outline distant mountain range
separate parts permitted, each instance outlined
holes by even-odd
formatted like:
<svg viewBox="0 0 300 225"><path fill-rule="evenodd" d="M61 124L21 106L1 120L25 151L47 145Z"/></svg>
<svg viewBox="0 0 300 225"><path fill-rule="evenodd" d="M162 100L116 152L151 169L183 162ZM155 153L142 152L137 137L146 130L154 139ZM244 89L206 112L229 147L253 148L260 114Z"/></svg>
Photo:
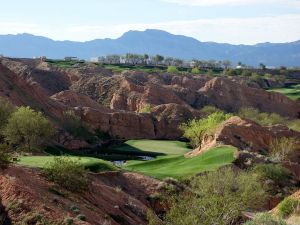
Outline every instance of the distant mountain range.
<svg viewBox="0 0 300 225"><path fill-rule="evenodd" d="M240 61L248 65L257 66L260 62L270 66L300 66L300 41L288 43L264 43L253 45L235 45L211 42L202 42L190 37L179 35L174 35L164 31L158 30L147 30L145 31L131 31L127 32L117 39L98 39L85 42L63 41L55 41L48 38L29 34L7 35L0 35L0 54L11 57L23 57L30 58L38 56L46 56L49 58L59 59L68 56L76 56L83 59L90 59L91 57L102 56L110 54L120 54L133 53L155 55L157 54L184 59L191 59L195 58L205 60L223 60L227 59L235 63Z"/></svg>

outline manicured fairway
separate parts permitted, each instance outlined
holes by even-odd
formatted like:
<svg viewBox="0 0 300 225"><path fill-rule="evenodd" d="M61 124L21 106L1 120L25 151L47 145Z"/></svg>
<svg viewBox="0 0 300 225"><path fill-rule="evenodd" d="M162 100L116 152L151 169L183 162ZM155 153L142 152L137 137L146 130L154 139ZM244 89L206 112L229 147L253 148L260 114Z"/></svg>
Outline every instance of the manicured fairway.
<svg viewBox="0 0 300 225"><path fill-rule="evenodd" d="M293 100L297 100L300 99L300 85L298 84L299 85L294 85L289 87L283 88L270 89L269 91L277 92L281 93L285 95L291 99Z"/></svg>
<svg viewBox="0 0 300 225"><path fill-rule="evenodd" d="M157 155L157 154L164 155L181 155L186 153L191 150L188 146L187 143L178 141L155 140L129 140L123 144L112 149L115 151L118 151L118 153L138 153L142 155L150 155L152 154L150 153L155 153L151 155Z"/></svg>
<svg viewBox="0 0 300 225"><path fill-rule="evenodd" d="M142 173L146 175L161 179L166 177L183 178L194 175L201 172L208 171L212 171L217 169L222 166L227 165L232 163L234 159L234 152L237 150L233 147L229 146L221 146L216 148L212 149L201 155L191 158L185 158L183 155L179 156L160 156L153 160L149 161L135 161L137 160L127 162L124 166L124 169Z"/></svg>
<svg viewBox="0 0 300 225"><path fill-rule="evenodd" d="M71 156L70 158L74 160L77 160L85 166L85 168L90 170L94 172L107 171L116 170L116 167L111 163L110 162L95 158L89 157L79 157ZM55 157L53 156L23 156L18 163L19 164L25 166L41 168L44 168L47 164L48 163L53 161Z"/></svg>

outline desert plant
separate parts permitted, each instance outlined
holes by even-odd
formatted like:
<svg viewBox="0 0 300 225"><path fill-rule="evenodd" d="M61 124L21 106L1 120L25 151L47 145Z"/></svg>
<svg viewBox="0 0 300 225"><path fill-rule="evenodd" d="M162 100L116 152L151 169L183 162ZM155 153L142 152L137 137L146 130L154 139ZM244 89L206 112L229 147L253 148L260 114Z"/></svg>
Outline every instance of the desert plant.
<svg viewBox="0 0 300 225"><path fill-rule="evenodd" d="M0 144L0 169L6 168L12 161L12 156L9 145L8 145L4 143L5 144Z"/></svg>
<svg viewBox="0 0 300 225"><path fill-rule="evenodd" d="M79 214L77 217L79 220L86 221L86 216L82 214Z"/></svg>
<svg viewBox="0 0 300 225"><path fill-rule="evenodd" d="M287 217L294 213L299 207L300 206L300 202L299 200L292 197L287 197L278 205L278 209L280 216L285 217Z"/></svg>
<svg viewBox="0 0 300 225"><path fill-rule="evenodd" d="M66 157L56 157L53 162L48 163L44 170L44 174L47 178L48 179L65 188L68 190L76 192L80 192L88 189L89 181L86 170L85 170L83 165L76 161L70 159Z"/></svg>
<svg viewBox="0 0 300 225"><path fill-rule="evenodd" d="M279 115L274 113L269 113L261 112L257 109L249 107L250 108L241 108L238 113L238 117L239 116L243 118L251 120L258 123L263 126L268 126L278 124L285 124L286 120Z"/></svg>
<svg viewBox="0 0 300 225"><path fill-rule="evenodd" d="M188 225L192 224L211 225L227 225L234 224L239 218L243 210L255 210L263 205L266 196L261 183L257 178L250 173L246 172L237 172L230 168L224 168L218 171L210 172L196 177L191 180L190 188L178 196L173 197L169 204L172 206L167 214L164 224Z"/></svg>
<svg viewBox="0 0 300 225"><path fill-rule="evenodd" d="M200 74L200 70L199 69L195 67L196 68L194 68L190 71L194 74Z"/></svg>
<svg viewBox="0 0 300 225"><path fill-rule="evenodd" d="M259 178L265 181L270 179L271 180L275 182L277 184L285 184L288 180L291 174L289 170L285 168L280 165L272 164L259 164L255 166L254 165L253 172L259 176Z"/></svg>
<svg viewBox="0 0 300 225"><path fill-rule="evenodd" d="M173 66L169 66L167 69L167 72L170 73L177 73L178 71L177 67Z"/></svg>
<svg viewBox="0 0 300 225"><path fill-rule="evenodd" d="M214 106L208 105L206 106L205 106L200 110L202 114L203 112L204 116L208 116L216 112L221 112L221 110Z"/></svg>
<svg viewBox="0 0 300 225"><path fill-rule="evenodd" d="M254 219L245 223L244 225L287 225L287 223L283 220L281 218L277 218L275 217L270 213L259 213L261 214L257 214Z"/></svg>
<svg viewBox="0 0 300 225"><path fill-rule="evenodd" d="M52 136L54 131L52 126L48 120L40 112L36 112L29 107L20 107L14 112L13 112L8 120L7 124L4 128L3 133L7 141L11 144L15 144L22 148L24 147L26 150L31 151L33 147L38 147Z"/></svg>
<svg viewBox="0 0 300 225"><path fill-rule="evenodd" d="M291 138L283 137L281 138L275 139L271 142L269 147L270 149L270 154L272 158L276 161L280 161L289 160L289 158L295 151L297 149L298 143L296 138Z"/></svg>
<svg viewBox="0 0 300 225"><path fill-rule="evenodd" d="M181 125L180 128L184 133L183 136L189 139L191 144L193 147L197 147L201 145L202 140L204 136L213 134L220 124L231 117L231 115L230 114L226 114L222 112L215 112L207 117L207 118L197 120L195 119Z"/></svg>
<svg viewBox="0 0 300 225"><path fill-rule="evenodd" d="M0 98L0 130L5 126L11 114L15 111L15 107L7 100L1 97Z"/></svg>
<svg viewBox="0 0 300 225"><path fill-rule="evenodd" d="M146 104L138 111L141 113L151 113L151 105L150 104Z"/></svg>

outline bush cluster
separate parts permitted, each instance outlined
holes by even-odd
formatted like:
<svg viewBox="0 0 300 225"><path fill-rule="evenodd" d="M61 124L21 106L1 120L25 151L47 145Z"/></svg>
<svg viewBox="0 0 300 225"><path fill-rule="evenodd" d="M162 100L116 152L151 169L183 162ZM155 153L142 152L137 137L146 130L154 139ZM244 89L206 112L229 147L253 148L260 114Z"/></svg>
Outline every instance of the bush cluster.
<svg viewBox="0 0 300 225"><path fill-rule="evenodd" d="M260 208L264 203L266 195L261 182L252 173L246 172L237 172L230 168L224 168L217 171L204 174L193 178L190 183L190 187L186 189L183 193L178 196L173 197L170 203L171 207L165 218L164 224L173 224L188 225L193 224L212 225L210 224L224 225L235 224L241 215L242 211L247 210L254 210Z"/></svg>
<svg viewBox="0 0 300 225"><path fill-rule="evenodd" d="M180 128L184 133L184 137L189 138L190 142L193 147L197 147L201 145L202 140L204 136L213 134L220 124L231 117L231 115L230 114L226 114L220 111L214 113L203 119L199 119L199 120L195 119L181 125Z"/></svg>
<svg viewBox="0 0 300 225"><path fill-rule="evenodd" d="M87 175L87 171L85 169L83 165L76 161L70 159L66 157L56 157L53 162L48 163L44 170L44 174L47 178L49 180L67 189L68 190L76 192L81 192L88 189L88 186L90 182Z"/></svg>

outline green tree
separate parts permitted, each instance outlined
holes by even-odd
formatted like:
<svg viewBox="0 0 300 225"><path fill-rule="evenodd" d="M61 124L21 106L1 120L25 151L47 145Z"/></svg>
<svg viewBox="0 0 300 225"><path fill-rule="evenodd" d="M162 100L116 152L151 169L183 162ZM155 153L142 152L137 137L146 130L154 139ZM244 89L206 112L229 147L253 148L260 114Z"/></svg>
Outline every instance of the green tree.
<svg viewBox="0 0 300 225"><path fill-rule="evenodd" d="M261 70L265 70L266 69L266 65L262 63L261 64L260 62L259 67Z"/></svg>
<svg viewBox="0 0 300 225"><path fill-rule="evenodd" d="M29 107L21 107L11 114L11 116L8 120L7 124L4 129L3 133L7 141L11 144L15 144L20 147L24 147L28 150L31 151L33 147L38 147L45 141L53 135L53 128L49 121L43 116L41 112L36 112Z"/></svg>
<svg viewBox="0 0 300 225"><path fill-rule="evenodd" d="M200 74L200 70L196 67L194 68L193 68L191 72L194 74Z"/></svg>
<svg viewBox="0 0 300 225"><path fill-rule="evenodd" d="M10 148L7 144L0 144L0 169L6 168L12 161L12 158Z"/></svg>
<svg viewBox="0 0 300 225"><path fill-rule="evenodd" d="M7 100L3 98L0 97L0 130L5 126L11 114L15 111L15 107Z"/></svg>
<svg viewBox="0 0 300 225"><path fill-rule="evenodd" d="M235 224L241 215L242 211L249 210L254 210L263 206L266 196L266 194L261 183L256 176L248 172L237 172L230 168L223 169L198 176L193 178L190 183L190 187L186 189L183 193L178 196L173 197L170 202L171 207L165 218L164 224L171 225L188 225L192 224L211 225L228 225Z"/></svg>
<svg viewBox="0 0 300 225"><path fill-rule="evenodd" d="M170 73L177 73L178 71L177 67L173 66L168 66L167 72Z"/></svg>
<svg viewBox="0 0 300 225"><path fill-rule="evenodd" d="M158 65L160 63L164 60L164 57L160 55L156 55L154 59Z"/></svg>
<svg viewBox="0 0 300 225"><path fill-rule="evenodd" d="M197 120L197 119L192 120L187 123L181 124L180 129L184 132L183 136L189 139L191 144L193 147L197 147L201 146L202 139L207 135L212 135L222 122L223 122L231 117L231 115L220 111L217 111L206 118Z"/></svg>

